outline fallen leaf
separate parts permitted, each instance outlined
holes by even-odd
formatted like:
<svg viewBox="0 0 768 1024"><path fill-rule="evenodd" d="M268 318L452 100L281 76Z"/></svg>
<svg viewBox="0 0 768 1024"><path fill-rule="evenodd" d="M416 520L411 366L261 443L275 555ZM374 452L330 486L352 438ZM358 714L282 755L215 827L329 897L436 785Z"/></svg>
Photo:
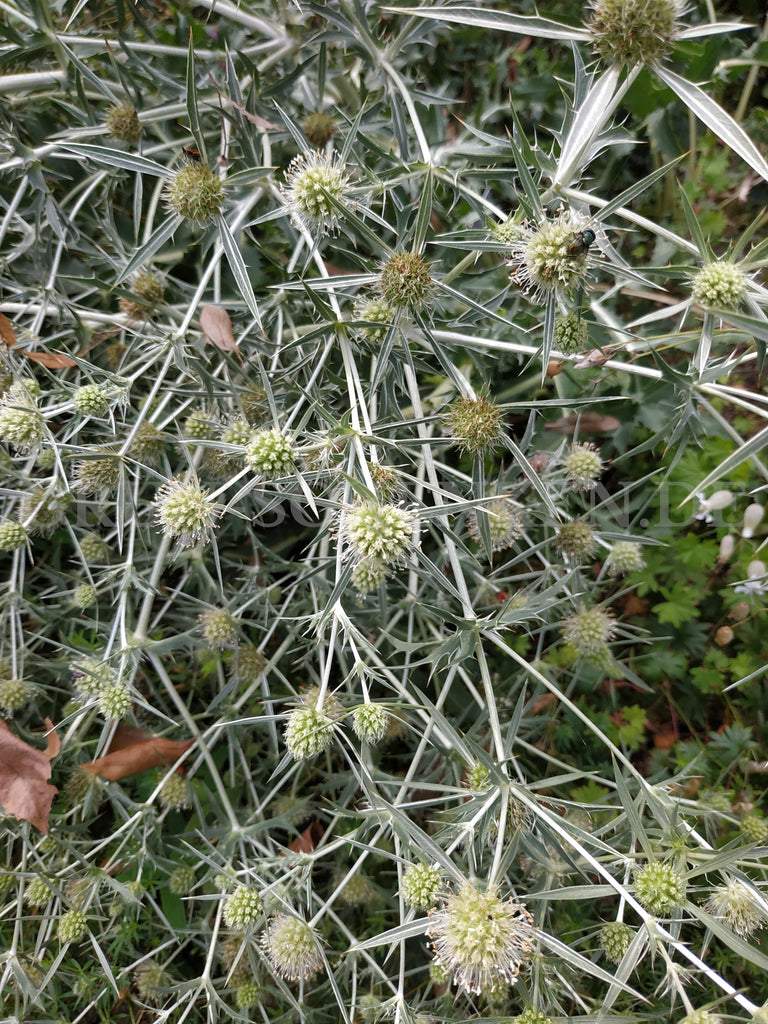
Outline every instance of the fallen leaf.
<svg viewBox="0 0 768 1024"><path fill-rule="evenodd" d="M81 769L101 776L109 781L117 781L150 769L169 765L173 763L192 746L193 741L174 741L159 737L153 737L139 729L118 725L107 753L96 760L80 764Z"/></svg>
<svg viewBox="0 0 768 1024"><path fill-rule="evenodd" d="M672 748L677 741L678 737L672 727L665 730L656 732L653 737L654 747L661 750L668 750Z"/></svg>
<svg viewBox="0 0 768 1024"><path fill-rule="evenodd" d="M314 819L300 835L290 843L288 848L293 852L302 853L311 853L316 847L324 835L324 829L320 822Z"/></svg>
<svg viewBox="0 0 768 1024"><path fill-rule="evenodd" d="M76 362L65 355L53 353L21 350L20 354L27 356L29 359L42 365L50 369L58 369L76 366Z"/></svg>
<svg viewBox="0 0 768 1024"><path fill-rule="evenodd" d="M649 602L639 597L634 593L630 593L627 597L624 603L624 610L623 614L628 617L647 614L649 606Z"/></svg>
<svg viewBox="0 0 768 1024"><path fill-rule="evenodd" d="M256 114L250 113L243 105L231 100L230 101L232 106L236 109L252 124L258 127L275 130L280 130L278 126L268 121Z"/></svg>
<svg viewBox="0 0 768 1024"><path fill-rule="evenodd" d="M14 329L9 319L4 314L0 313L0 338L7 346L12 347L17 344L17 340Z"/></svg>
<svg viewBox="0 0 768 1024"><path fill-rule="evenodd" d="M581 433L598 433L615 432L621 425L619 420L614 417L593 412L570 415L545 424L546 429L569 435L575 434L577 427Z"/></svg>
<svg viewBox="0 0 768 1024"><path fill-rule="evenodd" d="M46 835L49 830L49 816L52 803L58 789L47 781L51 775L51 761L59 751L60 743L50 720L46 718L46 726L49 731L47 747L43 752L31 746L12 733L5 722L0 719L0 801L6 813L29 822Z"/></svg>
<svg viewBox="0 0 768 1024"><path fill-rule="evenodd" d="M234 352L242 365L243 360L233 334L231 320L227 311L221 307L213 305L205 305L202 310L200 316L200 325L208 340L222 350Z"/></svg>

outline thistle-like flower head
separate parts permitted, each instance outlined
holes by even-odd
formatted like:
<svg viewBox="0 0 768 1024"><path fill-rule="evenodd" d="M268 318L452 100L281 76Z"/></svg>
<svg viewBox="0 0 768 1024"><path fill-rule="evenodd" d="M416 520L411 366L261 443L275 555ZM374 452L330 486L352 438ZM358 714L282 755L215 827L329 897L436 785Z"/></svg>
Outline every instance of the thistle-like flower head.
<svg viewBox="0 0 768 1024"><path fill-rule="evenodd" d="M515 984L521 966L532 950L535 931L532 918L525 907L500 898L495 890L483 892L466 883L446 898L443 907L431 913L428 934L431 939L436 960L451 971L455 983L464 991L477 993L497 983Z"/></svg>
<svg viewBox="0 0 768 1024"><path fill-rule="evenodd" d="M588 220L580 213L565 211L550 219L543 219L537 223L523 222L517 235L509 244L511 256L509 263L511 280L516 284L538 304L542 304L550 293L568 294L572 292L585 281L592 259L590 245L585 243Z"/></svg>
<svg viewBox="0 0 768 1024"><path fill-rule="evenodd" d="M323 232L335 228L339 220L338 208L335 204L345 205L348 192L349 175L337 151L328 154L312 151L296 156L289 166L285 176L285 183L282 188L283 200L294 222L307 228Z"/></svg>

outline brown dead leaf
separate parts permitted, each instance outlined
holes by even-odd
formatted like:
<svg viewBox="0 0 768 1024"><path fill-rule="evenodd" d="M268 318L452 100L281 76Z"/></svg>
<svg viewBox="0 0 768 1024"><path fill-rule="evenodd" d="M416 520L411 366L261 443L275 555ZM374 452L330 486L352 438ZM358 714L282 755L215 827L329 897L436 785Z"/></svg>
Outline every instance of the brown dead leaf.
<svg viewBox="0 0 768 1024"><path fill-rule="evenodd" d="M236 109L252 124L265 129L280 130L278 126L268 121L256 114L250 113L243 105L231 100L230 101L232 106Z"/></svg>
<svg viewBox="0 0 768 1024"><path fill-rule="evenodd" d="M83 763L79 766L83 770L98 774L109 781L117 781L149 769L170 765L192 746L193 741L174 741L159 737L150 736L139 729L119 725L116 731L107 753L94 761Z"/></svg>
<svg viewBox="0 0 768 1024"><path fill-rule="evenodd" d="M62 354L44 352L20 350L20 354L27 356L29 359L42 365L50 369L59 369L78 365L72 359Z"/></svg>
<svg viewBox="0 0 768 1024"><path fill-rule="evenodd" d="M200 316L200 325L208 340L222 350L235 353L242 366L243 360L233 334L231 320L227 311L221 307L213 305L205 305L202 310Z"/></svg>
<svg viewBox="0 0 768 1024"><path fill-rule="evenodd" d="M52 803L58 789L47 781L51 775L51 761L61 747L50 720L46 718L46 726L49 731L47 749L43 752L31 746L12 733L5 722L0 721L0 801L6 813L29 822L46 835L49 830L49 816Z"/></svg>
<svg viewBox="0 0 768 1024"><path fill-rule="evenodd" d="M567 435L573 435L578 427L580 433L588 433L592 434L614 432L620 428L620 421L614 417L593 412L566 416L546 424L546 429L555 431Z"/></svg>
<svg viewBox="0 0 768 1024"><path fill-rule="evenodd" d="M7 346L12 347L17 344L17 340L14 328L9 319L4 314L0 313L0 338Z"/></svg>
<svg viewBox="0 0 768 1024"><path fill-rule="evenodd" d="M672 748L677 741L678 737L675 732L671 727L667 727L665 730L656 732L653 737L654 747L661 750L668 750Z"/></svg>
<svg viewBox="0 0 768 1024"><path fill-rule="evenodd" d="M536 699L530 707L530 713L537 715L546 711L550 706L556 702L556 698L554 694L546 693Z"/></svg>
<svg viewBox="0 0 768 1024"><path fill-rule="evenodd" d="M628 617L647 614L650 603L633 592L628 595L624 603L624 610L623 614Z"/></svg>
<svg viewBox="0 0 768 1024"><path fill-rule="evenodd" d="M300 836L290 843L288 849L293 852L302 853L311 853L323 837L325 831L321 823L315 819L305 829Z"/></svg>

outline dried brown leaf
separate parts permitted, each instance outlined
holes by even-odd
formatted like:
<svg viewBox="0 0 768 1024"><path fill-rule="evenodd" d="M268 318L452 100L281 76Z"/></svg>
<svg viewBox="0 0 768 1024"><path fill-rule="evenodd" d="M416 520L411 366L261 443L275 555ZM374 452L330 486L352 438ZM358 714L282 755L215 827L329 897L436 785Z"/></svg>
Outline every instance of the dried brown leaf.
<svg viewBox="0 0 768 1024"><path fill-rule="evenodd" d="M205 305L202 310L200 316L200 325L208 340L222 350L235 353L242 366L243 360L233 334L231 319L227 311L221 307L213 305Z"/></svg>
<svg viewBox="0 0 768 1024"><path fill-rule="evenodd" d="M170 765L191 747L193 741L174 741L159 737L150 736L139 729L118 725L108 752L94 761L83 763L79 766L83 770L98 774L109 781L117 781L150 769Z"/></svg>
<svg viewBox="0 0 768 1024"><path fill-rule="evenodd" d="M12 347L17 344L17 340L14 328L9 319L4 314L0 313L0 338L7 346Z"/></svg>
<svg viewBox="0 0 768 1024"><path fill-rule="evenodd" d="M52 803L58 789L47 781L51 775L51 761L60 750L60 743L50 720L46 719L46 726L49 731L47 749L43 752L31 746L12 733L5 722L0 721L0 801L6 813L29 822L46 835L49 830L49 816Z"/></svg>
<svg viewBox="0 0 768 1024"><path fill-rule="evenodd" d="M75 366L77 365L74 360L62 354L35 351L21 350L20 354L27 356L29 359L42 365L49 369L58 369Z"/></svg>
<svg viewBox="0 0 768 1024"><path fill-rule="evenodd" d="M232 106L240 112L251 124L264 129L280 130L278 126L268 121L256 114L250 113L243 105L231 100Z"/></svg>
<svg viewBox="0 0 768 1024"><path fill-rule="evenodd" d="M322 838L325 830L321 823L315 818L304 830L299 836L290 843L288 849L294 852L301 853L311 853L316 847Z"/></svg>

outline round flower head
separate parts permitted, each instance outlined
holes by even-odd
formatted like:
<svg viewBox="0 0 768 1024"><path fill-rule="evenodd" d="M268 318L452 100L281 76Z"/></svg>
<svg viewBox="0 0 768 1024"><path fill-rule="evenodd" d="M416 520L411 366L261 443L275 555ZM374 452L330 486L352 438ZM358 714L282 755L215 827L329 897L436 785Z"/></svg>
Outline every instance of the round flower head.
<svg viewBox="0 0 768 1024"><path fill-rule="evenodd" d="M193 803L193 792L189 780L178 772L173 772L163 783L159 795L161 805L172 810L181 810L191 807Z"/></svg>
<svg viewBox="0 0 768 1024"><path fill-rule="evenodd" d="M207 164L202 162L188 163L166 182L165 196L169 210L191 221L203 223L222 213L224 194L223 183Z"/></svg>
<svg viewBox="0 0 768 1024"><path fill-rule="evenodd" d="M238 646L235 661L235 670L237 678L242 682L250 683L259 678L268 666L268 660L262 651L250 644Z"/></svg>
<svg viewBox="0 0 768 1024"><path fill-rule="evenodd" d="M462 784L469 790L475 792L481 792L489 788L490 784L490 774L488 768L479 761L475 761L468 766L463 775Z"/></svg>
<svg viewBox="0 0 768 1024"><path fill-rule="evenodd" d="M665 57L671 49L677 29L677 22L683 8L679 0L592 0L590 16L587 26L592 34L594 48L606 61L623 65L649 64Z"/></svg>
<svg viewBox="0 0 768 1024"><path fill-rule="evenodd" d="M576 613L564 622L563 629L563 635L567 643L574 647L583 655L591 655L600 651L611 638L615 630L615 623L609 615L597 608L586 608Z"/></svg>
<svg viewBox="0 0 768 1024"><path fill-rule="evenodd" d="M323 962L319 940L310 924L299 918L280 913L272 918L262 938L262 944L273 970L282 977L290 981L309 979L322 968Z"/></svg>
<svg viewBox="0 0 768 1024"><path fill-rule="evenodd" d="M764 917L760 910L755 897L748 887L738 879L730 879L727 883L715 888L704 905L704 909L713 916L722 919L737 934L743 938L747 938L763 927Z"/></svg>
<svg viewBox="0 0 768 1024"><path fill-rule="evenodd" d="M486 394L473 397L465 396L455 401L449 408L446 415L447 422L455 444L463 451L469 453L479 453L497 446L504 435L504 424L501 410Z"/></svg>
<svg viewBox="0 0 768 1024"><path fill-rule="evenodd" d="M71 909L61 916L58 923L58 936L61 941L65 943L75 943L81 941L84 937L88 929L87 917L83 912L77 909Z"/></svg>
<svg viewBox="0 0 768 1024"><path fill-rule="evenodd" d="M616 541L612 547L608 561L608 572L613 576L623 575L640 570L645 564L641 551L641 547L638 543L629 541Z"/></svg>
<svg viewBox="0 0 768 1024"><path fill-rule="evenodd" d="M392 468L377 462L373 462L368 465L378 499L386 503L394 503L396 497L404 495L397 472Z"/></svg>
<svg viewBox="0 0 768 1024"><path fill-rule="evenodd" d="M574 491L584 491L594 489L601 474L603 463L594 445L590 443L574 443L563 461L566 477Z"/></svg>
<svg viewBox="0 0 768 1024"><path fill-rule="evenodd" d="M740 821L739 826L741 831L749 841L762 844L768 842L768 821L755 813L751 813L744 816Z"/></svg>
<svg viewBox="0 0 768 1024"><path fill-rule="evenodd" d="M250 979L237 986L236 994L236 1005L238 1010L243 1011L252 1009L258 1002L261 991L261 987L257 981Z"/></svg>
<svg viewBox="0 0 768 1024"><path fill-rule="evenodd" d="M557 351L570 355L580 352L585 349L589 341L588 325L577 309L563 317L558 317L555 322L554 329L554 346Z"/></svg>
<svg viewBox="0 0 768 1024"><path fill-rule="evenodd" d="M575 560L580 561L594 554L597 547L597 539L592 529L585 520L575 520L562 524L559 528L556 543L558 550L564 555Z"/></svg>
<svg viewBox="0 0 768 1024"><path fill-rule="evenodd" d="M168 888L171 893L181 896L187 895L192 888L195 882L195 868L190 865L181 865L169 876L168 883Z"/></svg>
<svg viewBox="0 0 768 1024"><path fill-rule="evenodd" d="M347 906L361 905L369 901L374 893L370 880L359 870L347 878L342 889L338 894L338 898L341 904ZM334 879L334 887L341 883L344 875L338 874Z"/></svg>
<svg viewBox="0 0 768 1024"><path fill-rule="evenodd" d="M83 557L88 565L107 563L109 559L110 549L108 544L103 538L96 534L87 534L80 539L80 549Z"/></svg>
<svg viewBox="0 0 768 1024"><path fill-rule="evenodd" d="M170 987L172 979L164 967L155 961L150 959L142 962L137 968L134 975L134 980L139 997L145 1002L157 1006L163 1002L167 994L166 990Z"/></svg>
<svg viewBox="0 0 768 1024"><path fill-rule="evenodd" d="M606 958L615 964L620 963L633 938L632 929L624 923L619 921L606 923L600 931L600 946Z"/></svg>
<svg viewBox="0 0 768 1024"><path fill-rule="evenodd" d="M82 414L97 417L104 417L109 410L109 399L104 389L98 383L80 386L73 395L73 404L75 409Z"/></svg>
<svg viewBox="0 0 768 1024"><path fill-rule="evenodd" d="M166 448L166 442L161 431L152 423L146 421L140 424L128 449L128 456L147 465L157 465L161 460Z"/></svg>
<svg viewBox="0 0 768 1024"><path fill-rule="evenodd" d="M47 492L41 487L34 487L23 496L19 504L18 518L24 525L29 535L50 536L65 520L67 511L72 501L71 495L64 492Z"/></svg>
<svg viewBox="0 0 768 1024"><path fill-rule="evenodd" d="M357 562L368 560L387 566L400 562L412 546L412 534L416 518L414 513L400 506L384 504L372 501L366 501L358 505L344 509L341 515L340 533L346 546L348 555Z"/></svg>
<svg viewBox="0 0 768 1024"><path fill-rule="evenodd" d="M408 905L418 910L424 910L435 905L442 888L442 879L440 871L435 867L424 864L412 864L405 871L402 880L401 891L403 898Z"/></svg>
<svg viewBox="0 0 768 1024"><path fill-rule="evenodd" d="M594 232L586 228L587 220L583 216L569 211L558 214L554 219L543 219L536 225L525 223L521 225L519 234L510 244L511 257L509 262L511 279L538 304L543 303L547 295L557 292L571 292L584 282L589 268L589 247L594 239Z"/></svg>
<svg viewBox="0 0 768 1024"><path fill-rule="evenodd" d="M84 583L77 586L72 594L72 602L73 606L82 610L95 604L97 599L97 590L90 584Z"/></svg>
<svg viewBox="0 0 768 1024"><path fill-rule="evenodd" d="M75 468L75 490L84 495L98 495L102 500L117 490L120 480L122 459L115 453L111 453L105 458L90 458L79 461Z"/></svg>
<svg viewBox="0 0 768 1024"><path fill-rule="evenodd" d="M680 1020L677 1024L722 1024L723 1018L719 1015L711 1012L705 1009L693 1010Z"/></svg>
<svg viewBox="0 0 768 1024"><path fill-rule="evenodd" d="M77 693L82 698L86 699L97 696L103 689L113 686L118 682L114 671L107 662L100 661L95 658L84 658L73 664L70 670Z"/></svg>
<svg viewBox="0 0 768 1024"><path fill-rule="evenodd" d="M210 416L203 409L197 408L185 419L183 426L183 435L186 440L193 440L208 439L212 437L214 428L214 424Z"/></svg>
<svg viewBox="0 0 768 1024"><path fill-rule="evenodd" d="M25 397L21 395L15 395L11 392L4 397L0 410L0 439L21 450L27 450L38 445L44 436L44 420L32 397Z"/></svg>
<svg viewBox="0 0 768 1024"><path fill-rule="evenodd" d="M638 871L635 878L635 894L640 903L653 914L658 916L667 914L685 902L687 885L684 877L673 865L663 862L651 861Z"/></svg>
<svg viewBox="0 0 768 1024"><path fill-rule="evenodd" d="M522 536L523 528L523 513L511 499L498 498L483 506L483 511L475 510L471 511L468 518L468 527L470 535L476 543L482 543L482 536L479 526L479 517L485 515L487 519L490 535L492 551L500 551L511 546Z"/></svg>
<svg viewBox="0 0 768 1024"><path fill-rule="evenodd" d="M120 141L132 144L138 142L142 133L142 126L136 110L129 104L122 103L111 106L107 113L105 119L105 125L109 134Z"/></svg>
<svg viewBox="0 0 768 1024"><path fill-rule="evenodd" d="M492 222L489 227L489 236L494 241L508 246L517 238L521 230L519 224L515 222L511 214L506 220L499 222Z"/></svg>
<svg viewBox="0 0 768 1024"><path fill-rule="evenodd" d="M464 991L477 993L497 983L515 984L521 965L532 951L535 932L532 917L523 905L514 905L511 900L502 901L494 890L482 892L466 882L458 891L448 896L443 907L431 913L428 933L437 961L452 972L454 982Z"/></svg>
<svg viewBox="0 0 768 1024"><path fill-rule="evenodd" d="M354 319L366 322L355 329L359 335L371 344L382 344L390 330L397 311L384 298L367 300L356 303L354 309Z"/></svg>
<svg viewBox="0 0 768 1024"><path fill-rule="evenodd" d="M317 151L297 155L288 167L282 191L284 202L296 224L322 232L335 228L339 220L339 213L335 204L346 205L349 176L337 151L327 155Z"/></svg>
<svg viewBox="0 0 768 1024"><path fill-rule="evenodd" d="M129 321L145 320L155 314L163 300L165 288L163 281L151 273L141 272L132 280L131 290L136 299L126 296L119 298L118 307L120 312L124 314Z"/></svg>
<svg viewBox="0 0 768 1024"><path fill-rule="evenodd" d="M379 291L388 305L395 309L409 308L416 311L424 309L431 300L435 286L430 271L430 266L420 253L410 252L400 252L392 255L384 266L379 279Z"/></svg>
<svg viewBox="0 0 768 1024"><path fill-rule="evenodd" d="M200 624L204 638L211 647L220 649L237 647L238 639L238 629L237 622L228 610L219 608L211 608L200 616Z"/></svg>
<svg viewBox="0 0 768 1024"><path fill-rule="evenodd" d="M308 115L303 124L302 128L307 139L312 146L321 149L337 133L337 126L332 117L321 111L317 111Z"/></svg>
<svg viewBox="0 0 768 1024"><path fill-rule="evenodd" d="M224 921L227 927L239 930L243 930L260 920L263 912L261 898L254 888L244 885L239 885L225 900L222 913Z"/></svg>
<svg viewBox="0 0 768 1024"><path fill-rule="evenodd" d="M0 525L0 551L10 552L20 549L26 544L27 538L27 532L22 524L11 520L5 520Z"/></svg>
<svg viewBox="0 0 768 1024"><path fill-rule="evenodd" d="M118 720L123 718L131 708L131 701L130 694L126 686L120 682L101 689L98 695L98 701L99 711L104 718Z"/></svg>
<svg viewBox="0 0 768 1024"><path fill-rule="evenodd" d="M386 733L390 713L380 704L366 703L354 708L352 712L352 721L353 729L358 738L372 745L379 743Z"/></svg>
<svg viewBox="0 0 768 1024"><path fill-rule="evenodd" d="M551 1019L542 1012L530 1007L529 1007L515 1018L515 1024L552 1024Z"/></svg>
<svg viewBox="0 0 768 1024"><path fill-rule="evenodd" d="M742 269L735 264L724 260L724 261L710 263L701 268L694 278L692 286L692 298L704 307L726 310L735 310L740 307L746 295L748 280Z"/></svg>
<svg viewBox="0 0 768 1024"><path fill-rule="evenodd" d="M1 678L0 683L0 709L7 713L12 714L19 710L27 703L34 693L34 687L24 680L17 678Z"/></svg>
<svg viewBox="0 0 768 1024"><path fill-rule="evenodd" d="M293 471L296 463L296 452L292 439L277 428L260 430L255 432L245 450L245 461L250 468L263 479L273 479L285 476Z"/></svg>
<svg viewBox="0 0 768 1024"><path fill-rule="evenodd" d="M284 738L288 752L297 761L314 757L329 747L333 739L335 721L327 713L314 707L305 706L293 709L289 714L284 734Z"/></svg>
<svg viewBox="0 0 768 1024"><path fill-rule="evenodd" d="M220 433L221 440L227 444L245 446L252 438L252 429L249 423L244 417L240 417L222 426Z"/></svg>
<svg viewBox="0 0 768 1024"><path fill-rule="evenodd" d="M206 538L209 531L213 526L217 511L217 506L208 496L208 491L200 487L197 482L174 479L160 487L155 500L156 521L166 535L177 540L184 546L190 546Z"/></svg>
<svg viewBox="0 0 768 1024"><path fill-rule="evenodd" d="M26 885L24 893L24 900L27 905L34 908L40 907L48 904L55 894L50 880L38 875Z"/></svg>

